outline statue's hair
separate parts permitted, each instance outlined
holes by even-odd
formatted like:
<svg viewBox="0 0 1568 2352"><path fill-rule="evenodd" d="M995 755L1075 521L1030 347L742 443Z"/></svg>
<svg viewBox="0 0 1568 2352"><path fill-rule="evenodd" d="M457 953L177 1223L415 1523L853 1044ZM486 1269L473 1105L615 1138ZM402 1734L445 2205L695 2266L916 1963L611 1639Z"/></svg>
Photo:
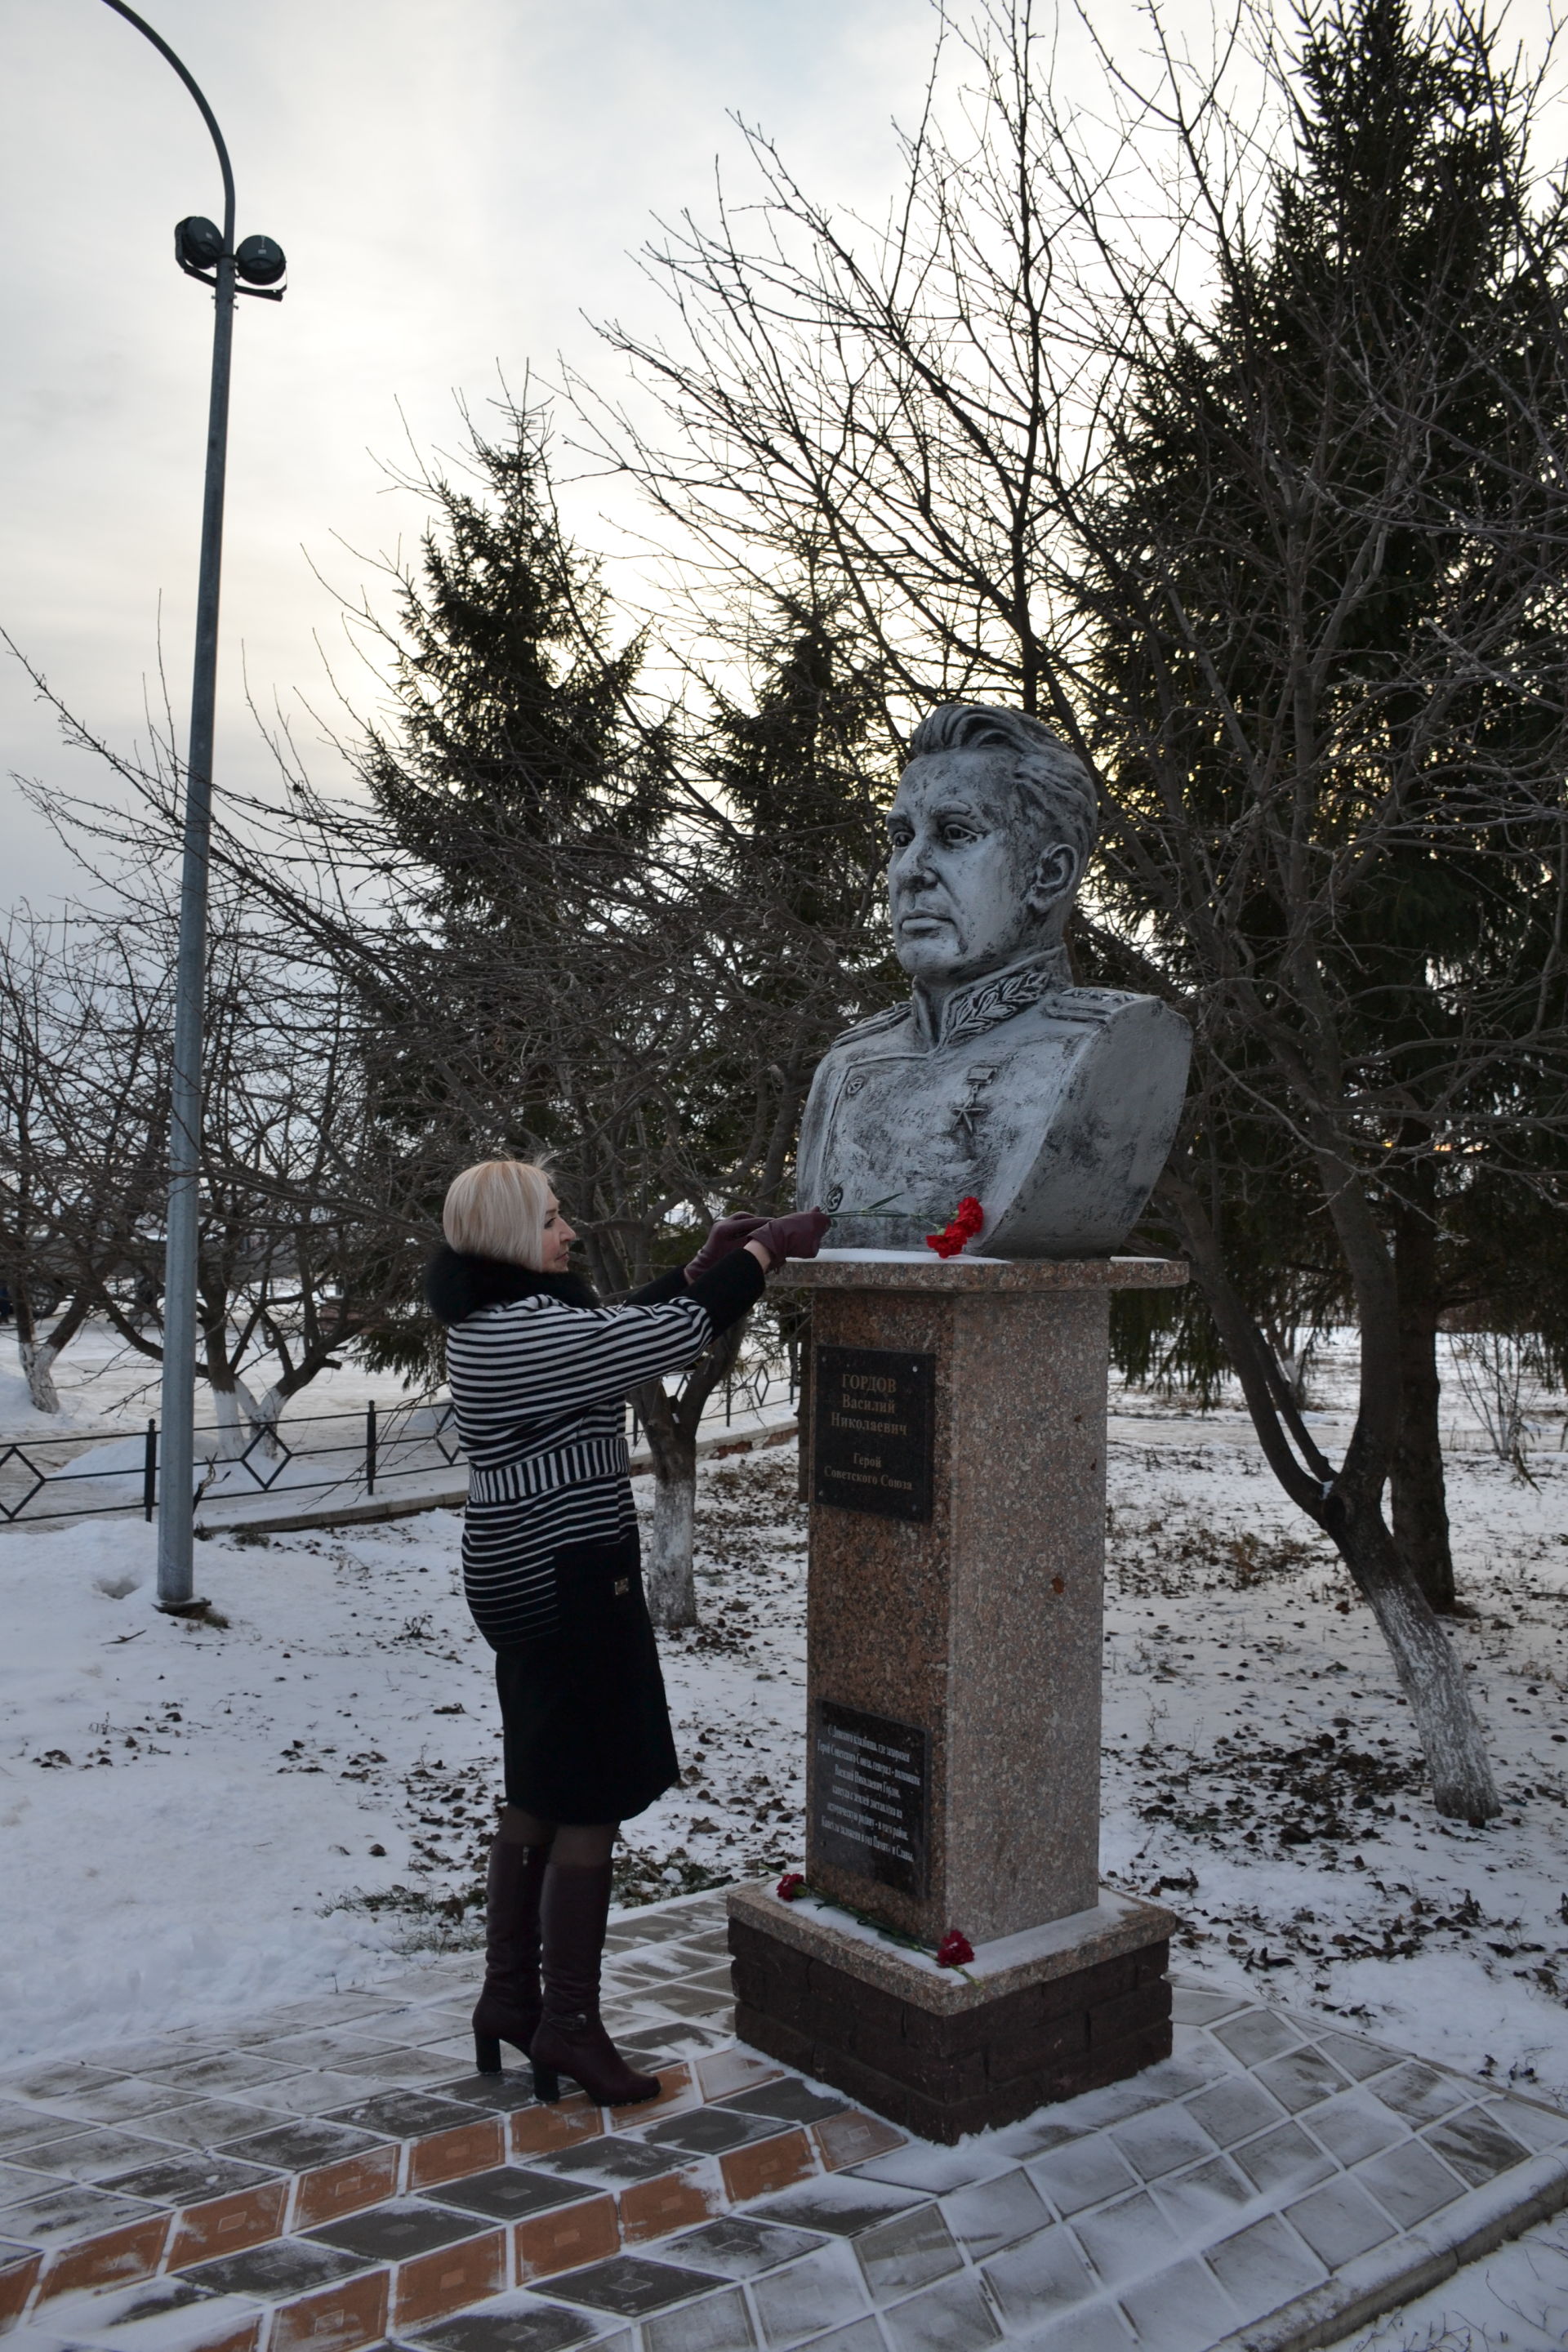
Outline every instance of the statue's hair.
<svg viewBox="0 0 1568 2352"><path fill-rule="evenodd" d="M1100 816L1094 783L1082 761L1041 721L1026 714L1000 707L952 703L933 709L919 723L909 743L910 761L942 751L999 751L1011 755L1013 777L1020 796L1037 820L1053 825L1079 854L1080 874L1094 844Z"/></svg>

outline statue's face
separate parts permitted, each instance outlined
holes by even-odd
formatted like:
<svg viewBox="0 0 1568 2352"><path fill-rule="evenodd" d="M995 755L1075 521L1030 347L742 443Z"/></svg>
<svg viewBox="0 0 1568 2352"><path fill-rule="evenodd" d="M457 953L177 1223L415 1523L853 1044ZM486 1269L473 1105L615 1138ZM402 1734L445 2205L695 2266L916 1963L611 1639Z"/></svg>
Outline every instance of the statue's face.
<svg viewBox="0 0 1568 2352"><path fill-rule="evenodd" d="M974 978L1058 939L1077 878L1077 857L1068 845L1050 839L1016 792L1008 754L988 750L937 752L914 760L903 773L889 816L889 897L897 953L902 968L916 981L951 984Z"/></svg>

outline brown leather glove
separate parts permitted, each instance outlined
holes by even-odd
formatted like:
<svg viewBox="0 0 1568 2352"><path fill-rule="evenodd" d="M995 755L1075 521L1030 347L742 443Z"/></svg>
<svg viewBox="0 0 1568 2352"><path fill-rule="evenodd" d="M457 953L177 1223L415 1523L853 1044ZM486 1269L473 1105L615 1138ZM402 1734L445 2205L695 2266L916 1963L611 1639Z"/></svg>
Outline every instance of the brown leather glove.
<svg viewBox="0 0 1568 2352"><path fill-rule="evenodd" d="M766 1249L774 1266L787 1258L809 1259L816 1256L832 1221L828 1214L820 1208L789 1213L760 1224L748 1239Z"/></svg>
<svg viewBox="0 0 1568 2352"><path fill-rule="evenodd" d="M685 1265L684 1272L689 1282L742 1246L769 1222L756 1214L737 1213L720 1220L711 1226L706 1241L696 1255Z"/></svg>

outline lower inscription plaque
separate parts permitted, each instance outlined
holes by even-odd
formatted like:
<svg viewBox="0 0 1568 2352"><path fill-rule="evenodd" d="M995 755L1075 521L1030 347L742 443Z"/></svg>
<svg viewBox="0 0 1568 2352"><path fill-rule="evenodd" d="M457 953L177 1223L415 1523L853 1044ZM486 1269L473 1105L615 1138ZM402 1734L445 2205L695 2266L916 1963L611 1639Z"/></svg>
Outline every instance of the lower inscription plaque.
<svg viewBox="0 0 1568 2352"><path fill-rule="evenodd" d="M921 1728L875 1716L824 1699L818 1701L814 1730L813 1857L923 1900L928 1891L929 1734Z"/></svg>
<svg viewBox="0 0 1568 2352"><path fill-rule="evenodd" d="M934 1355L897 1350L821 1346L813 1351L814 1500L844 1508L914 1520L930 1520L932 1510Z"/></svg>

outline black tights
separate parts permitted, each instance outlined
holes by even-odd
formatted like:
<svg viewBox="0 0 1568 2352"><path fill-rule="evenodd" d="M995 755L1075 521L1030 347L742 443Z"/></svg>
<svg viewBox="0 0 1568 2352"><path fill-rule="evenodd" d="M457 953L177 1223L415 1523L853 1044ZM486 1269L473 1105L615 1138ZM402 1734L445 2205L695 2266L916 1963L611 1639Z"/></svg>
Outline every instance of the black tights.
<svg viewBox="0 0 1568 2352"><path fill-rule="evenodd" d="M551 1864L570 1868L597 1868L610 1863L619 1823L594 1824L555 1824L542 1820L521 1808L509 1803L501 1812L499 1835L504 1843L550 1848Z"/></svg>

